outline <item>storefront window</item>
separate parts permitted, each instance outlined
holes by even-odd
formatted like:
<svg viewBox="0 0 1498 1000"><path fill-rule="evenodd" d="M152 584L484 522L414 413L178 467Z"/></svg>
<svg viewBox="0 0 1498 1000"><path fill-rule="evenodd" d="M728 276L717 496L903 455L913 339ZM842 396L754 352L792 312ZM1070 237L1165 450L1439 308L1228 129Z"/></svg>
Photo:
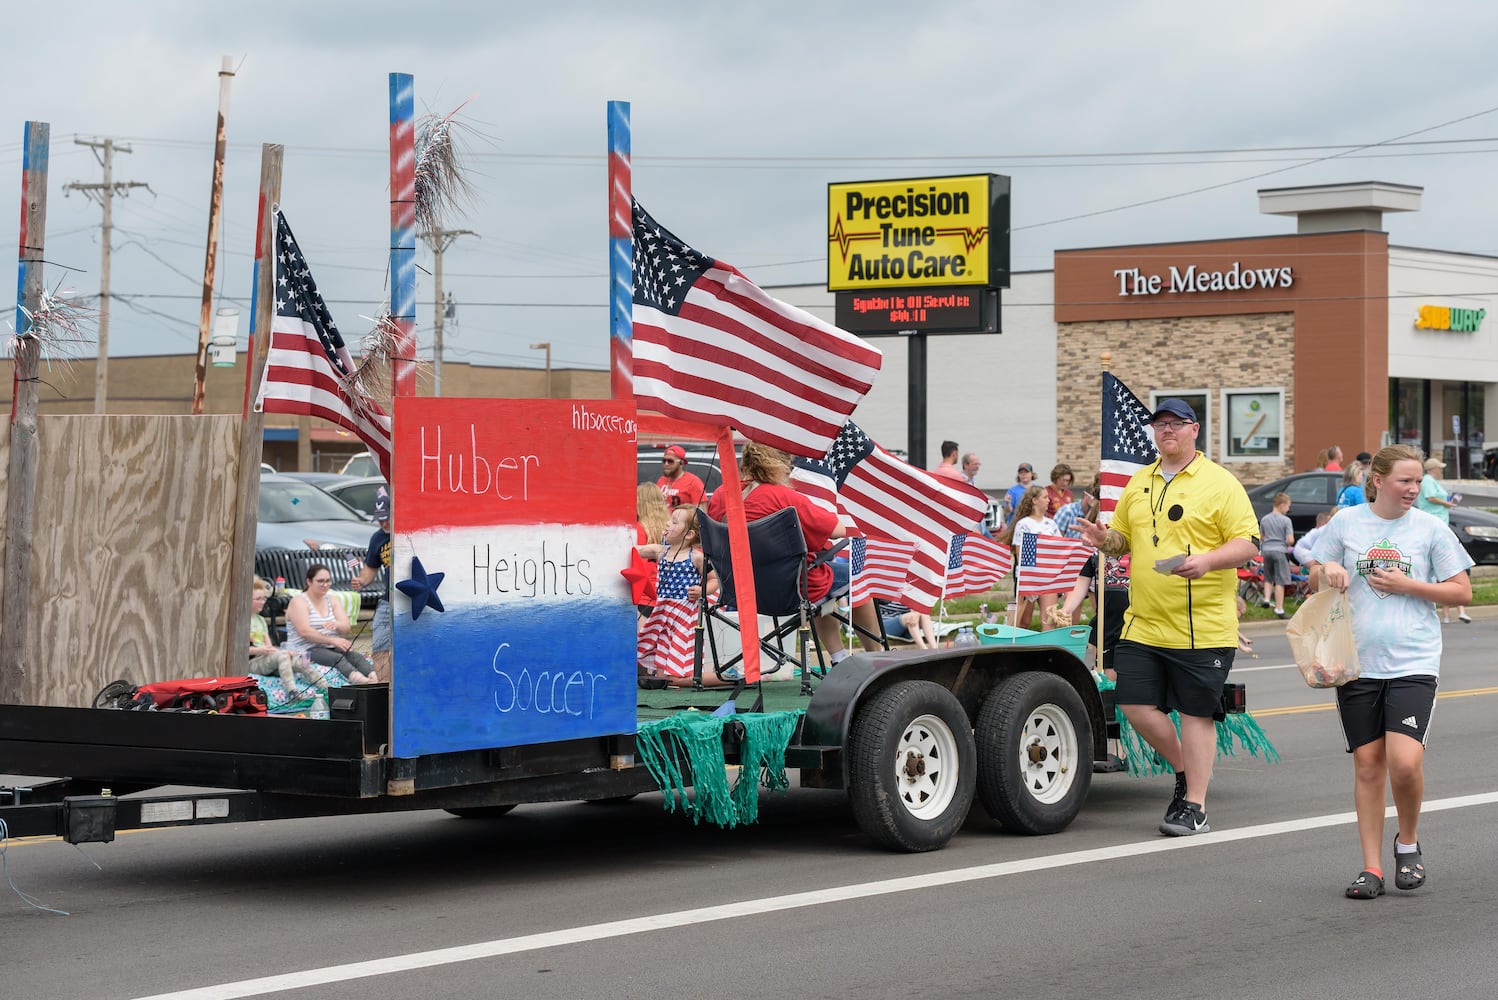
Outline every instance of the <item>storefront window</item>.
<svg viewBox="0 0 1498 1000"><path fill-rule="evenodd" d="M1480 477L1483 465L1484 387L1481 383L1459 382L1445 382L1442 387L1442 410L1444 417L1440 431L1442 442L1440 453L1447 467L1445 475L1456 479Z"/></svg>
<svg viewBox="0 0 1498 1000"><path fill-rule="evenodd" d="M1224 457L1225 461L1268 460L1279 460L1283 458L1284 393L1281 388L1262 388L1223 389L1223 409L1225 424Z"/></svg>
<svg viewBox="0 0 1498 1000"><path fill-rule="evenodd" d="M1163 390L1152 393L1150 403L1152 411L1163 400L1173 398L1182 399L1191 406L1198 416L1199 428L1196 446L1208 458L1212 457L1214 451L1211 433L1212 425L1208 391L1201 389L1191 390Z"/></svg>
<svg viewBox="0 0 1498 1000"><path fill-rule="evenodd" d="M1391 428L1395 443L1410 445L1423 451L1428 440L1428 382L1424 380L1396 378L1391 380L1390 405Z"/></svg>

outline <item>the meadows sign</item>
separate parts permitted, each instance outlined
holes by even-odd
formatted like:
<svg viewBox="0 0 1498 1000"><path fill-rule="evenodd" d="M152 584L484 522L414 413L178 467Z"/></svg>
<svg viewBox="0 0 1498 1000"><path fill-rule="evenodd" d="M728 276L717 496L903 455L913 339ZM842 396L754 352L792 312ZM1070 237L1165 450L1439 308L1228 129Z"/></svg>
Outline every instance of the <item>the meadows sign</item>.
<svg viewBox="0 0 1498 1000"><path fill-rule="evenodd" d="M1120 296L1156 295L1163 293L1187 294L1220 291L1238 291L1260 289L1289 289L1294 283L1292 267L1245 267L1236 261L1227 270L1204 270L1193 264L1181 269L1171 265L1168 275L1146 273L1137 268L1125 268L1114 270L1113 274L1118 282Z"/></svg>

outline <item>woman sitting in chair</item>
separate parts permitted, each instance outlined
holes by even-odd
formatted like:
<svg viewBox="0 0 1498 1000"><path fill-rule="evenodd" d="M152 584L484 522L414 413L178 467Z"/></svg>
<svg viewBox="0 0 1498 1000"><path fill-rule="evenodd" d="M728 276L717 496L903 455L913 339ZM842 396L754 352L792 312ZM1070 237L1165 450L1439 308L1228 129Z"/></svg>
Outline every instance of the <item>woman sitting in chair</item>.
<svg viewBox="0 0 1498 1000"><path fill-rule="evenodd" d="M287 607L286 616L288 624L286 649L304 654L316 665L338 669L354 684L378 682L369 659L352 649L352 640L346 636L351 630L351 624L341 602L331 598L329 594L332 578L329 568L322 564L312 564L306 572L306 591L295 596Z"/></svg>
<svg viewBox="0 0 1498 1000"><path fill-rule="evenodd" d="M843 537L845 531L836 514L816 504L790 485L791 459L785 452L762 444L750 443L744 447L739 472L742 484L746 520L753 521L789 507L796 509L810 560L827 545L831 539ZM832 563L813 566L808 575L808 597L813 605L819 605L831 592L845 590L848 584L848 561L836 558ZM818 615L814 624L818 637L833 665L849 655L842 645L839 623L834 615ZM860 628L874 635L879 635L879 621L871 600L853 608L853 619ZM720 522L726 518L726 499L721 489L714 493L707 510L708 516ZM879 649L878 643L860 632L860 640L867 650Z"/></svg>

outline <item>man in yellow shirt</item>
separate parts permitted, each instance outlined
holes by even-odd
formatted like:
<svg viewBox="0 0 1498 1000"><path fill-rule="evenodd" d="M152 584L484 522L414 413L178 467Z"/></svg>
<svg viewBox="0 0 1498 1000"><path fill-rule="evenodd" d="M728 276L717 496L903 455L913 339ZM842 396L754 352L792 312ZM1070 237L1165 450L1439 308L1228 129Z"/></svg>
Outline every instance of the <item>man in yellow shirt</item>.
<svg viewBox="0 0 1498 1000"><path fill-rule="evenodd" d="M1159 830L1176 837L1209 831L1204 804L1216 752L1215 717L1237 645L1236 568L1256 555L1258 524L1245 490L1237 478L1195 449L1199 426L1194 410L1181 399L1166 399L1149 418L1160 459L1134 474L1121 496L1109 527L1078 520L1083 539L1109 555L1132 554L1131 599L1114 657L1118 678L1115 700L1133 726L1176 771L1175 792ZM1180 714L1179 737L1168 712Z"/></svg>

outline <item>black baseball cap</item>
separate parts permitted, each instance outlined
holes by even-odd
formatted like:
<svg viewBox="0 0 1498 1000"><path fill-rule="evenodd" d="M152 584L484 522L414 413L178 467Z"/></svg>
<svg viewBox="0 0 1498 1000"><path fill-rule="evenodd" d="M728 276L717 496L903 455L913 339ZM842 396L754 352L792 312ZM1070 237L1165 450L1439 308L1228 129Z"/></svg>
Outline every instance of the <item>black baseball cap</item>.
<svg viewBox="0 0 1498 1000"><path fill-rule="evenodd" d="M1358 453L1355 459L1358 463L1365 464L1371 463L1372 455L1368 452L1364 451Z"/></svg>
<svg viewBox="0 0 1498 1000"><path fill-rule="evenodd" d="M1173 415L1181 419L1195 423L1197 419L1194 409L1182 399L1176 398L1170 398L1161 402L1156 410L1152 413L1147 422L1151 424L1165 415Z"/></svg>
<svg viewBox="0 0 1498 1000"><path fill-rule="evenodd" d="M1022 463L1017 467L1017 472L1029 472L1033 473L1033 467L1028 463Z"/></svg>

